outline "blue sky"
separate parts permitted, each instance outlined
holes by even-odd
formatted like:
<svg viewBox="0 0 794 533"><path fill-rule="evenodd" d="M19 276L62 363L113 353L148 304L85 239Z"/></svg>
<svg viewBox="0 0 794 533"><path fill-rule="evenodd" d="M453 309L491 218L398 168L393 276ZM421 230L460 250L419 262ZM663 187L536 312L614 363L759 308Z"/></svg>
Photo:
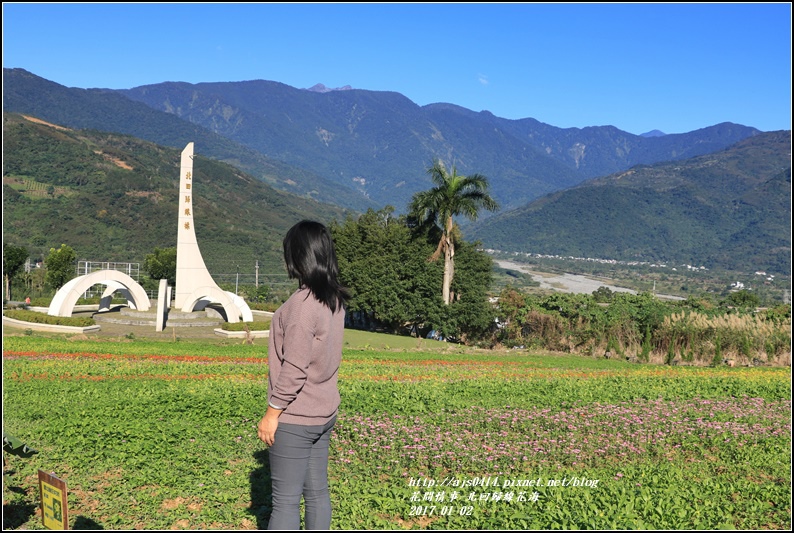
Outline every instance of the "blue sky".
<svg viewBox="0 0 794 533"><path fill-rule="evenodd" d="M327 86L398 92L420 105L444 101L509 119L532 118L560 128L612 125L637 135L654 129L678 134L729 121L768 131L791 129L791 3L697 3L615 4L449 3L273 3L3 3L3 67L22 69L68 87L121 89L167 81L204 82L265 79L304 89L320 82Z"/></svg>

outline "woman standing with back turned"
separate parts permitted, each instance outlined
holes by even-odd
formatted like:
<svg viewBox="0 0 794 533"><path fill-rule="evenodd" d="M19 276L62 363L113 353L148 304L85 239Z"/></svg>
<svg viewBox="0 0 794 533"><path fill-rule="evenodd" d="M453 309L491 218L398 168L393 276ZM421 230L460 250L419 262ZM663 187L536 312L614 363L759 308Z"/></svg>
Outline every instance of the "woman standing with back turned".
<svg viewBox="0 0 794 533"><path fill-rule="evenodd" d="M339 284L337 259L330 233L324 225L311 221L301 221L289 230L283 242L284 256L289 277L298 280L299 288L273 315L270 332L268 355L268 409L258 426L258 437L270 446L269 453L272 484L272 509L268 529L300 529L300 496L305 500L305 529L330 529L331 506L327 474L330 438L340 402L337 381L342 349L345 311L343 306L348 297L346 289Z"/></svg>

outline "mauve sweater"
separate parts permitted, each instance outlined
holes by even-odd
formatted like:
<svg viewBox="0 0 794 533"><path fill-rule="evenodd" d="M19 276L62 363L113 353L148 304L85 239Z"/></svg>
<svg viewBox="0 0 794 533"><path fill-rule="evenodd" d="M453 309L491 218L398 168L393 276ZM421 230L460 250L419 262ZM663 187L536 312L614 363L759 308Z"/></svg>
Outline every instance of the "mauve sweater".
<svg viewBox="0 0 794 533"><path fill-rule="evenodd" d="M304 425L323 425L336 415L340 401L337 384L338 372L341 362L345 311L341 308L334 313L317 299L307 288L300 288L274 313L271 324L268 351L269 376L267 398L270 405L284 410L279 418L280 422Z"/></svg>

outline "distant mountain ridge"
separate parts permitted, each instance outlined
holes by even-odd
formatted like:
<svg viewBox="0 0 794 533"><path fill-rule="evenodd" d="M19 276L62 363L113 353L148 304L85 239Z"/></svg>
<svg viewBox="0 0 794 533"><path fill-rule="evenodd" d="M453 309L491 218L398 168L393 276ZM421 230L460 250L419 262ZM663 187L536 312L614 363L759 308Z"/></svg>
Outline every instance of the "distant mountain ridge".
<svg viewBox="0 0 794 533"><path fill-rule="evenodd" d="M336 88L327 88L323 83L319 83L307 89L309 91L321 93L331 92L332 91L351 90L352 88L349 84L342 87Z"/></svg>
<svg viewBox="0 0 794 533"><path fill-rule="evenodd" d="M453 104L432 104L420 107L399 93L353 90L312 93L276 82L256 81L186 84L162 83L118 91L132 99L173 114L269 156L300 168L307 168L343 186L354 187L381 205L390 203L400 209L408 203L412 194L430 186L425 171L432 158L439 157L449 166L455 165L461 174L481 173L490 179L494 196L507 208L520 206L543 194L573 186L581 181L643 164L686 158L725 148L735 142L758 133L755 128L726 123L688 133L646 138L623 132L611 126L561 129L531 119L507 120L485 111L477 113Z"/></svg>
<svg viewBox="0 0 794 533"><path fill-rule="evenodd" d="M69 89L19 69L4 69L4 111L30 114L63 125L127 133L163 145L177 147L195 139L199 152L230 163L278 188L351 208L391 205L403 211L414 192L431 186L426 171L433 158L439 158L462 174L479 173L489 178L492 193L504 208L519 207L540 196L636 165L680 159L720 150L740 140L759 133L755 128L725 123L688 133L651 137L637 136L610 126L561 129L532 119L510 120L448 104L417 105L399 93L352 89L317 92L266 80L188 84L183 82L167 82L123 90L95 89ZM132 103L148 105L149 113ZM125 95L129 104L117 98Z"/></svg>
<svg viewBox="0 0 794 533"><path fill-rule="evenodd" d="M660 137L666 135L665 133L659 130L654 129L648 132L644 133L639 136L643 137Z"/></svg>
<svg viewBox="0 0 794 533"><path fill-rule="evenodd" d="M500 250L608 259L656 261L746 271L764 270L789 275L791 267L791 131L762 133L739 142L725 150L679 161L636 166L626 171L588 181L570 189L553 193L512 211L500 213L467 228L466 237L480 240L488 247Z"/></svg>

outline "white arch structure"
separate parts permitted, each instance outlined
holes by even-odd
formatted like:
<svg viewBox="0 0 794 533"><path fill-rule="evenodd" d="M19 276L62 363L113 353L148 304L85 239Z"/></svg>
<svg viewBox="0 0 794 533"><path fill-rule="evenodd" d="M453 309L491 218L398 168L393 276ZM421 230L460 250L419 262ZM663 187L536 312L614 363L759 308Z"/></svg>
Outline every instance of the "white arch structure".
<svg viewBox="0 0 794 533"><path fill-rule="evenodd" d="M86 290L97 284L105 285L107 289L103 295L103 298L110 295L117 290L123 290L125 295L135 308L142 311L147 311L150 307L150 301L145 291L136 281L126 274L115 270L101 270L72 279L59 289L48 308L48 315L66 317L70 317L78 300Z"/></svg>
<svg viewBox="0 0 794 533"><path fill-rule="evenodd" d="M109 310L112 303L112 295L118 291L127 301L128 308L136 309L136 305L129 290L125 288L125 286L116 281L108 281L105 289L100 300L99 309L100 312Z"/></svg>
<svg viewBox="0 0 794 533"><path fill-rule="evenodd" d="M240 311L240 315L243 322L253 322L253 315L248 305L243 298L229 291L225 291L225 292Z"/></svg>
<svg viewBox="0 0 794 533"><path fill-rule="evenodd" d="M227 291L224 291L216 286L203 286L197 288L186 298L182 308L182 312L190 312L198 308L197 305L202 302L201 309L208 303L217 303L222 305L226 314L226 318L228 322L233 323L240 321L249 322L253 322L253 315L249 307L241 297Z"/></svg>

